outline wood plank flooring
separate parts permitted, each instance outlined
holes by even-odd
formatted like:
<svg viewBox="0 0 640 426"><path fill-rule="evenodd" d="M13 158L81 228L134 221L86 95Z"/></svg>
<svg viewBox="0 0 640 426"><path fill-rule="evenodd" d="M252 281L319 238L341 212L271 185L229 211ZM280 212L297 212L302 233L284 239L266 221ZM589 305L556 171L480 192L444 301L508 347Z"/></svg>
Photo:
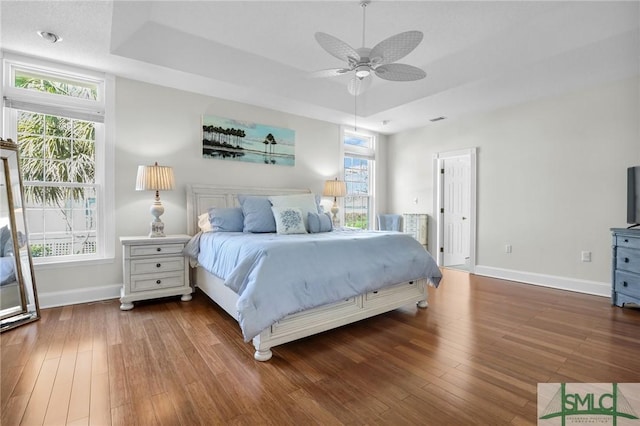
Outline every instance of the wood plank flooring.
<svg viewBox="0 0 640 426"><path fill-rule="evenodd" d="M189 425L208 424L339 425L384 424L403 425L536 424L536 387L538 382L640 382L640 310L612 307L608 299L470 275L447 269L440 289L430 289L430 307L424 311L412 306L276 348L271 362L254 362L252 345L243 342L236 322L198 291L191 302L180 302L178 298L138 303L133 311L121 312L117 300L42 310L42 320L1 334L1 425Z"/></svg>

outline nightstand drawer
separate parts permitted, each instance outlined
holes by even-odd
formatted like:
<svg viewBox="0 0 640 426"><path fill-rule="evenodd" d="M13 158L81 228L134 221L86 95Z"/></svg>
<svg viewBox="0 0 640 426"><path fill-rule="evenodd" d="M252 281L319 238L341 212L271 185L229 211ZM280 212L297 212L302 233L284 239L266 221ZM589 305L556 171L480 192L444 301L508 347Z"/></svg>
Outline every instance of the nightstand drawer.
<svg viewBox="0 0 640 426"><path fill-rule="evenodd" d="M640 274L629 273L622 271L615 271L615 279L614 288L616 292L624 293L624 294L636 297L640 297Z"/></svg>
<svg viewBox="0 0 640 426"><path fill-rule="evenodd" d="M616 244L620 249L620 247L625 248L632 248L639 249L640 251L640 238L633 237L621 235L616 236L615 246Z"/></svg>
<svg viewBox="0 0 640 426"><path fill-rule="evenodd" d="M185 261L185 257L158 257L151 259L140 259L131 261L131 274L133 275L153 273L161 272L180 271L180 272L184 270Z"/></svg>
<svg viewBox="0 0 640 426"><path fill-rule="evenodd" d="M640 250L618 247L616 257L616 269L619 270L627 271L636 273L640 273Z"/></svg>
<svg viewBox="0 0 640 426"><path fill-rule="evenodd" d="M146 291L153 289L159 289L177 287L182 287L185 285L184 276L180 271L177 272L158 275L151 275L153 274L132 276L131 279L131 292Z"/></svg>
<svg viewBox="0 0 640 426"><path fill-rule="evenodd" d="M149 256L152 255L156 256L159 255L164 255L181 254L185 244L158 244L156 245L137 245L131 246L130 253L131 257Z"/></svg>

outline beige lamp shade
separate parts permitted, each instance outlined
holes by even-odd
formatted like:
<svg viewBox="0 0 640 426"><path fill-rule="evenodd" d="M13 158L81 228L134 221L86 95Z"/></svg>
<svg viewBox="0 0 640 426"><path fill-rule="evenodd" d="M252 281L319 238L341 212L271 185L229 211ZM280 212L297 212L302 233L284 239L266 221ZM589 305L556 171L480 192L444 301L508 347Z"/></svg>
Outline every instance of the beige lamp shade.
<svg viewBox="0 0 640 426"><path fill-rule="evenodd" d="M323 192L323 196L342 197L346 196L346 185L344 181L340 181L336 178L335 180L326 180Z"/></svg>
<svg viewBox="0 0 640 426"><path fill-rule="evenodd" d="M157 162L153 165L144 165L138 166L138 169L136 183L136 190L153 190L158 191L163 190L173 190L175 187L175 181L172 167L166 166L159 166Z"/></svg>

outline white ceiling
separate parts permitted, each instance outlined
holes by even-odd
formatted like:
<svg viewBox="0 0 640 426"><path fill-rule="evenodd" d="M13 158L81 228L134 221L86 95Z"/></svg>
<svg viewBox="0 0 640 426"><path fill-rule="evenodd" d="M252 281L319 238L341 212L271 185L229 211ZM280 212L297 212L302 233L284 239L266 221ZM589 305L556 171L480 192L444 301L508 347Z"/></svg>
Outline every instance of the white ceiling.
<svg viewBox="0 0 640 426"><path fill-rule="evenodd" d="M362 9L357 1L137 1L1 1L1 49L79 65L127 77L342 124L354 125L354 107L357 112L357 126L388 134L425 125L437 125L429 120L441 116L451 119L581 88L587 86L640 74L640 1L493 1L373 1L366 9L366 47L371 47L389 36L408 30L420 30L425 34L421 45L400 61L426 70L427 78L414 82L390 82L375 78L371 89L356 99L346 91L348 76L325 79L308 79L312 71L343 66L340 61L322 50L314 39L314 32L327 32L358 49L362 36ZM56 32L64 41L52 45L36 36L37 30Z"/></svg>

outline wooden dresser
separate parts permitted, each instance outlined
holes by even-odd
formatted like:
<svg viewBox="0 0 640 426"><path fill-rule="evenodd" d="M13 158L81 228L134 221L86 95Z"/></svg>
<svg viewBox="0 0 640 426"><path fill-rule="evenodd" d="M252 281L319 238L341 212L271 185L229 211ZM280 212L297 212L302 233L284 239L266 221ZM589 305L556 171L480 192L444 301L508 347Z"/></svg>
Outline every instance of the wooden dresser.
<svg viewBox="0 0 640 426"><path fill-rule="evenodd" d="M632 303L640 305L640 230L632 229L615 228L611 229L613 237L612 276L612 304L622 307L627 303Z"/></svg>

